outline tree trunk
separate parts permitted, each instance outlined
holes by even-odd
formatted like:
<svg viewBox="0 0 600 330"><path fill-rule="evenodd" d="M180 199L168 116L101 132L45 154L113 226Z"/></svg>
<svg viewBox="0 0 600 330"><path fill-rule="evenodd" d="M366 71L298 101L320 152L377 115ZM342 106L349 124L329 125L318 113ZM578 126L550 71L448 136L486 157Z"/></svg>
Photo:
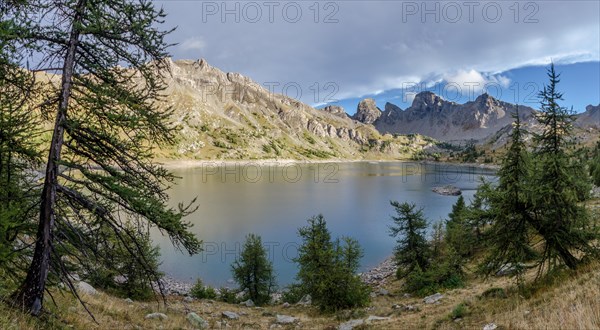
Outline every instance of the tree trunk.
<svg viewBox="0 0 600 330"><path fill-rule="evenodd" d="M87 0L80 0L76 6L64 61L59 102L50 148L41 198L40 209L40 215L36 240L34 255L25 280L17 291L11 296L14 305L36 316L42 311L44 291L47 278L50 267L50 260L52 245L52 233L55 222L55 208L58 179L59 165L64 137L64 125L71 95L73 74L75 63L75 58L80 34L78 26L81 22L83 9Z"/></svg>

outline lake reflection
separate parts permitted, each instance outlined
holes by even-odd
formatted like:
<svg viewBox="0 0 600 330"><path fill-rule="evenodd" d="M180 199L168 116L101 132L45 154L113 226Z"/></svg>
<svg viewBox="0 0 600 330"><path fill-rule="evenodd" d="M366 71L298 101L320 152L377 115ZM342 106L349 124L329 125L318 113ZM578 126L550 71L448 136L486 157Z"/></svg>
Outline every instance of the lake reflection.
<svg viewBox="0 0 600 330"><path fill-rule="evenodd" d="M194 223L193 232L204 241L204 252L191 257L177 252L167 238L154 231L153 238L161 247L163 271L177 279L190 282L199 277L207 284L217 286L232 285L226 281L231 278L230 265L235 259L248 233L260 234L273 261L279 285L285 285L293 282L297 269L292 260L296 255L298 243L297 228L306 225L307 219L320 213L324 215L333 237L345 235L357 238L364 250L362 270L376 265L392 253L394 239L388 236L387 229L393 209L389 204L389 200L408 201L425 208L424 213L432 223L446 217L457 197L443 196L433 193L430 188L441 185L450 184L460 187L467 202L472 198L481 177L493 181L493 171L479 168L442 164L424 164L408 162L369 162L273 165L241 164L221 164L215 163L193 168L178 169L173 172L182 178L170 193L173 203L189 201L197 195L200 209L187 219Z"/></svg>

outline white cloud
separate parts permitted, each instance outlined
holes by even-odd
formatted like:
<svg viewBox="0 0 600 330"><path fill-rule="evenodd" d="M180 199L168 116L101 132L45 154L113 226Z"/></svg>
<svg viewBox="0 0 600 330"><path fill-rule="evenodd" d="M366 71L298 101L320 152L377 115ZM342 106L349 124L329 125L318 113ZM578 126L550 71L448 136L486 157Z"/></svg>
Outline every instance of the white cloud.
<svg viewBox="0 0 600 330"><path fill-rule="evenodd" d="M508 87L510 83L510 79L499 74L487 74L479 72L473 69L469 70L461 70L445 74L443 77L444 82L449 85L452 85L460 91L462 95L472 97L477 95L484 91L487 91L492 88L500 87L504 88ZM475 95L469 95L473 92Z"/></svg>
<svg viewBox="0 0 600 330"><path fill-rule="evenodd" d="M206 46L206 42L200 37L193 37L185 40L179 44L178 48L182 50L183 51L192 51L190 50L199 51L203 51Z"/></svg>
<svg viewBox="0 0 600 330"><path fill-rule="evenodd" d="M198 49L210 64L227 71L239 72L260 83L277 81L281 83L296 82L304 89L303 101L313 103L310 86L334 81L339 88L335 98L358 97L395 88L402 88L403 83L410 82L431 84L443 78L464 81L509 83L508 78L498 75L508 70L529 65L546 64L551 60L557 63L600 60L600 19L598 15L600 1L546 1L534 2L538 9L532 18L531 4L528 10L521 8L519 22L515 24L513 1L494 2L501 6L503 15L498 22L488 22L482 15L483 5L476 6L473 21L469 23L467 7L463 7L462 18L459 22L450 24L443 15L439 23L433 21L433 15L426 16L429 21L423 22L420 12L403 21L403 1L338 1L334 17L339 23L325 24L321 21L334 11L321 9L319 23L315 23L313 2L297 2L304 12L299 22L288 23L282 15L283 3L275 7L273 21L269 21L268 8L263 8L263 18L254 23L247 22L242 8L240 23L234 21L235 15L228 13L224 22L220 11L206 17L204 22L197 17L203 12L203 1L166 1L161 3L168 13L166 23L179 28L170 36L170 42L182 42L173 52L175 58L199 57ZM526 17L537 19L537 23L523 23Z"/></svg>

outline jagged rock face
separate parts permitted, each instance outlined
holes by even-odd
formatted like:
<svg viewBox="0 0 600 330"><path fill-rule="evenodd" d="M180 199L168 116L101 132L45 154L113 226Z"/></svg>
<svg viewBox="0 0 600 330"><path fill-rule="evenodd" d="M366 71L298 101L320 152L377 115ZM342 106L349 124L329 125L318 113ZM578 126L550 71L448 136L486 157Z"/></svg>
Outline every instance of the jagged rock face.
<svg viewBox="0 0 600 330"><path fill-rule="evenodd" d="M352 118L360 122L367 124L372 124L382 115L382 111L376 106L374 99L368 98L361 101L358 105L356 114Z"/></svg>
<svg viewBox="0 0 600 330"><path fill-rule="evenodd" d="M327 154L334 157L347 158L356 158L369 144L370 140L380 138L380 135L372 125L365 125L351 119L340 106L330 106L320 111L287 96L272 93L261 85L238 73L226 73L210 65L204 60L181 60L169 62L171 74L165 76L166 88L166 103L174 109L174 121L181 129L181 141L177 152L182 155L205 158L242 159L251 158L304 158L316 154Z"/></svg>
<svg viewBox="0 0 600 330"><path fill-rule="evenodd" d="M415 96L411 107L403 111L399 108L391 104L386 106L386 112L374 124L381 133L409 134L416 133L428 136L445 141L458 141L475 140L484 141L504 127L511 124L513 120L511 114L516 110L516 106L508 103L497 100L487 94L480 95L476 100L461 104L447 101L431 92L421 92ZM532 120L533 109L521 106L519 111L521 117L524 122Z"/></svg>
<svg viewBox="0 0 600 330"><path fill-rule="evenodd" d="M345 111L343 107L339 106L329 105L331 106L327 106L322 109L324 111L342 118L349 118L348 114Z"/></svg>
<svg viewBox="0 0 600 330"><path fill-rule="evenodd" d="M585 112L579 115L576 120L576 125L584 129L593 129L600 130L600 103L598 106L588 105Z"/></svg>

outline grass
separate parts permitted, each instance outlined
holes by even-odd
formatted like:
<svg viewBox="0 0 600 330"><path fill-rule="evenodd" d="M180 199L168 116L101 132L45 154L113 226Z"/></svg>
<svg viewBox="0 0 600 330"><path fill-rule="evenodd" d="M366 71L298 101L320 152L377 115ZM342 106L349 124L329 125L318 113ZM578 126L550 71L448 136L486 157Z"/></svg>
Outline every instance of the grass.
<svg viewBox="0 0 600 330"><path fill-rule="evenodd" d="M83 297L99 324L94 322L81 305L70 296L53 289L53 295L60 307L55 307L49 299L45 303L50 312L41 319L31 318L0 304L0 329L61 329L65 328L84 329L192 329L185 316L192 310L209 322L211 327L217 327L219 322L223 322L221 311L232 311L241 315L239 320L228 320L227 324L233 328L268 329L275 321L275 315L280 314L290 315L299 318L298 329L332 329L349 319L360 318L364 319L371 315L390 317L390 320L380 321L364 327L370 329L430 329L481 328L486 324L493 322L503 329L591 329L600 327L600 264L594 263L583 267L576 272L564 272L554 284L532 286L530 298L523 298L514 288L513 281L505 277L496 277L485 280L478 278L473 279L463 288L446 291L439 304L424 304L421 297L404 297L399 280L390 280L384 285L393 295L375 297L368 308L339 312L322 316L314 308L295 306L285 308L281 305L252 308L210 300L198 300L187 304L179 297L169 297L167 306L157 301L128 303L124 300L101 293L96 296ZM162 321L145 319L145 314L159 312L167 314L169 319ZM415 306L414 310L393 309L394 304Z"/></svg>

